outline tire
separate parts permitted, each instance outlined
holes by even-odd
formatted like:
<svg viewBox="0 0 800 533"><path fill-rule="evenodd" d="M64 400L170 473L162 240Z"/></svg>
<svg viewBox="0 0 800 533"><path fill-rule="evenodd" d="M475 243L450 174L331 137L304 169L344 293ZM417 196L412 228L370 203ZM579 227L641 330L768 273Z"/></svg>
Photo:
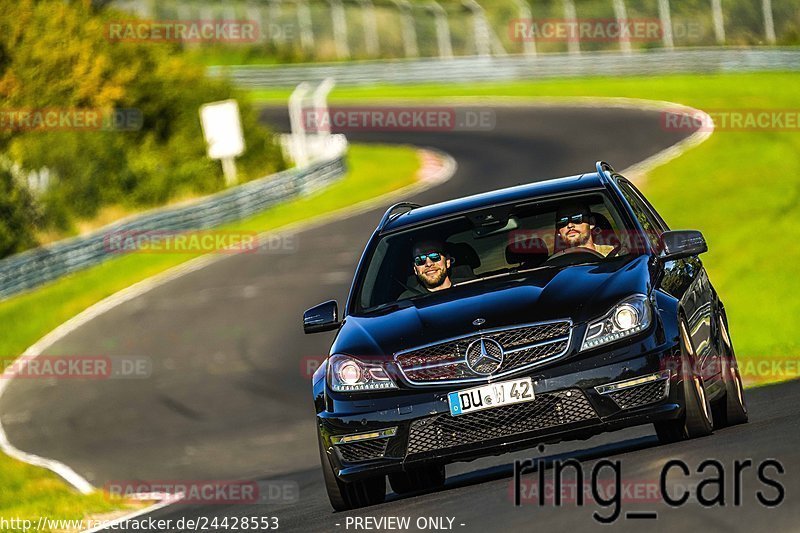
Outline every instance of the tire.
<svg viewBox="0 0 800 533"><path fill-rule="evenodd" d="M716 427L727 427L748 422L748 416L742 382L735 356L726 327L722 319L720 319L720 325L723 342L724 353L722 357L722 377L726 391L725 395L712 405L713 418Z"/></svg>
<svg viewBox="0 0 800 533"><path fill-rule="evenodd" d="M333 470L331 463L324 450L321 439L318 438L319 448L325 486L331 504L335 511L345 511L377 504L385 502L386 493L386 480L384 475L351 482L344 482L338 479Z"/></svg>
<svg viewBox="0 0 800 533"><path fill-rule="evenodd" d="M401 495L414 492L429 491L439 489L444 485L446 477L444 465L434 465L411 469L407 471L390 473L388 477L391 488L396 494Z"/></svg>
<svg viewBox="0 0 800 533"><path fill-rule="evenodd" d="M679 325L681 332L681 383L679 391L679 399L682 399L683 415L674 420L656 422L654 426L659 439L663 444L710 435L713 431L712 409L705 392L703 378L699 369L695 370L696 357L690 341L685 321L681 319Z"/></svg>

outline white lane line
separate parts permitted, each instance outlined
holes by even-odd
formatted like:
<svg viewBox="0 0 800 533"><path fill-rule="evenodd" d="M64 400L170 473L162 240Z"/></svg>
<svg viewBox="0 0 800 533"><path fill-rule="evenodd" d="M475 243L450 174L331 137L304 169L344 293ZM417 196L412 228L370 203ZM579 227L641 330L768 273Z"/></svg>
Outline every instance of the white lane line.
<svg viewBox="0 0 800 533"><path fill-rule="evenodd" d="M30 347L8 368L13 369L0 377L0 399L15 375L34 359L55 343L86 323L112 309L153 289L187 274L201 269L218 261L232 256L232 254L209 254L189 261L136 283L98 302L56 328ZM435 149L417 149L419 158L423 161L416 182L386 194L332 212L313 219L296 222L258 235L259 241L275 235L276 231L287 232L306 231L334 221L367 212L395 200L418 193L449 180L455 173L457 164L451 156ZM62 462L23 452L11 444L0 420L0 449L9 456L26 463L51 470L80 492L87 495L96 489L90 482ZM431 165L438 166L438 171L431 171Z"/></svg>
<svg viewBox="0 0 800 533"><path fill-rule="evenodd" d="M178 502L175 497L166 497L161 501L150 506L120 517L92 528L84 530L80 533L93 533L106 530L110 528L116 530L118 525L128 521L153 512Z"/></svg>

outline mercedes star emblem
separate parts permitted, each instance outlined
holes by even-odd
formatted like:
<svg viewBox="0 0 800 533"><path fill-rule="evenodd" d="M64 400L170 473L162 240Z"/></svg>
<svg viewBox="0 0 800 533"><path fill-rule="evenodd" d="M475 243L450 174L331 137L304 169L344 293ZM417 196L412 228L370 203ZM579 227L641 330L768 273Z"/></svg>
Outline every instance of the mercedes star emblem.
<svg viewBox="0 0 800 533"><path fill-rule="evenodd" d="M499 370L503 363L504 359L504 354L502 346L496 340L485 338L481 338L471 343L466 350L466 362L468 367L476 374L487 376Z"/></svg>

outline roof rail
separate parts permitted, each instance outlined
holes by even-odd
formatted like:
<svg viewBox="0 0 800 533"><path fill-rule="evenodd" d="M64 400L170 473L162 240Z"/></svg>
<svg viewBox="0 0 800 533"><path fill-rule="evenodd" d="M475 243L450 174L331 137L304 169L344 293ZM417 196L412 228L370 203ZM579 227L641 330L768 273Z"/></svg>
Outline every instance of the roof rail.
<svg viewBox="0 0 800 533"><path fill-rule="evenodd" d="M402 213L396 213L402 209L407 210L403 212L411 211L412 209L421 207L423 207L419 204L408 202L399 202L389 207L383 216L377 228L379 231L383 229L388 222L389 222L393 215L400 214Z"/></svg>
<svg viewBox="0 0 800 533"><path fill-rule="evenodd" d="M612 173L616 172L615 171L612 166L608 163L604 161L596 161L596 169L598 173L601 177L610 178ZM608 172L608 174L605 173Z"/></svg>

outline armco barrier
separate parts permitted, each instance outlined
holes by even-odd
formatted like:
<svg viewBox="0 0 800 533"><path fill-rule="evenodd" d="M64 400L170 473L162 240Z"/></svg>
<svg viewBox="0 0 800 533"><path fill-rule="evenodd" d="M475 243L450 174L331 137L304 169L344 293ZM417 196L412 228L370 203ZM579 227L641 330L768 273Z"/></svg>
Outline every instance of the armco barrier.
<svg viewBox="0 0 800 533"><path fill-rule="evenodd" d="M537 56L471 57L456 57L451 59L379 60L317 64L221 66L208 67L209 75L229 77L236 85L247 88L292 87L303 81L318 81L332 76L338 85L395 84L500 81L565 77L647 75L671 73L712 72L744 72L800 69L800 50L792 48L735 49L731 48L690 49L636 51L628 54L620 52L597 52L541 54Z"/></svg>
<svg viewBox="0 0 800 533"><path fill-rule="evenodd" d="M115 223L88 235L74 238L28 251L0 260L0 299L37 286L66 274L98 264L110 257L118 257L119 253L109 250L104 238L112 232L141 231L165 231L205 229L250 216L273 205L336 180L344 175L345 161L343 156L319 162L303 169L289 169L221 192L189 205L162 209Z"/></svg>

